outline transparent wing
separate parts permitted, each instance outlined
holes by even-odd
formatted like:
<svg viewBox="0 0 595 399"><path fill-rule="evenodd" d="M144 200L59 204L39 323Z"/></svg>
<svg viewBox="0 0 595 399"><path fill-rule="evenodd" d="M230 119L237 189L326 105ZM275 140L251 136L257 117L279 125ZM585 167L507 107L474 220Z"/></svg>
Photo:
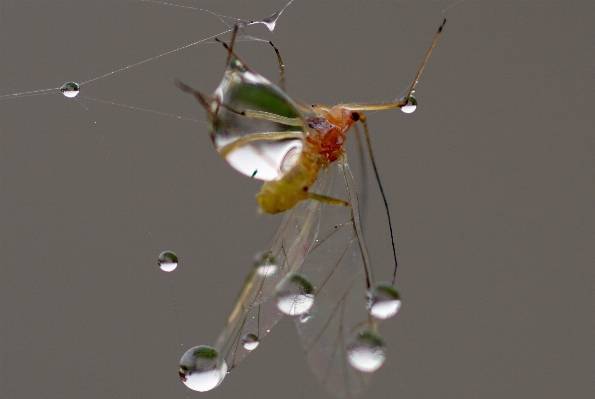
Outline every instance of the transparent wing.
<svg viewBox="0 0 595 399"><path fill-rule="evenodd" d="M308 313L295 317L301 343L314 374L330 392L338 396L355 396L367 386L369 375L353 369L347 359L347 346L351 336L359 330L376 330L375 321L369 317L366 308L366 290L374 282L360 226L357 194L351 173L344 157L321 172L318 180L311 190L317 193L348 201L350 206L346 207L327 204L316 201L302 201L286 215L269 249L254 266L215 345L225 358L230 371L256 346L250 345L255 337L260 342L284 314L276 308L275 287L290 272L305 276L315 287L314 304ZM250 334L253 339L244 345Z"/></svg>
<svg viewBox="0 0 595 399"><path fill-rule="evenodd" d="M329 392L339 397L349 397L357 395L367 386L371 374L358 371L349 365L347 348L353 334L363 329L373 331L377 329L376 321L369 316L366 307L366 291L373 282L373 278L359 219L359 204L354 182L345 158L337 161L335 166L337 175L330 186L327 195L348 200L350 207L342 207L325 205L321 213L319 234L299 272L308 278L315 287L315 298L314 305L306 316L296 318L296 323L301 343L313 372Z"/></svg>
<svg viewBox="0 0 595 399"><path fill-rule="evenodd" d="M308 250L315 241L320 223L320 218L322 203L315 201L302 201L291 210L287 212L279 229L272 241L270 248L255 264L253 269L248 276L224 327L217 340L215 346L224 356L230 370L237 366L250 351L254 349L250 344L245 347L243 340L249 334L253 334L260 342L284 314L277 309L275 298L275 286L291 271L299 269L308 254ZM313 188L325 186L328 173L322 172L318 181Z"/></svg>

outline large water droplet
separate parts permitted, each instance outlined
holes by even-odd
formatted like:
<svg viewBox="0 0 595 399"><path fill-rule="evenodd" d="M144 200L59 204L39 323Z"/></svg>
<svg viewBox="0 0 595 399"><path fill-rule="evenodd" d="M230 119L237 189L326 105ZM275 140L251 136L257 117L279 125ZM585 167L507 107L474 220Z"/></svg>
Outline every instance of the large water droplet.
<svg viewBox="0 0 595 399"><path fill-rule="evenodd" d="M242 339L242 343L244 348L249 351L251 351L257 348L259 344L259 341L258 336L252 333L248 333L250 334L245 334Z"/></svg>
<svg viewBox="0 0 595 399"><path fill-rule="evenodd" d="M158 258L158 264L161 270L167 272L171 272L177 268L178 264L178 258L173 252L169 251L165 251L160 254Z"/></svg>
<svg viewBox="0 0 595 399"><path fill-rule="evenodd" d="M347 351L348 360L351 366L357 370L364 372L371 373L379 369L384 363L386 356L386 351L384 343L382 339L378 334L366 330L356 333L351 342L348 346Z"/></svg>
<svg viewBox="0 0 595 399"><path fill-rule="evenodd" d="M255 261L254 265L256 269L258 274L262 276L267 277L274 275L278 269L275 258L269 252L265 252L264 254L258 255Z"/></svg>
<svg viewBox="0 0 595 399"><path fill-rule="evenodd" d="M414 96L410 96L405 106L401 107L401 111L405 113L412 113L416 110L417 106L417 101Z"/></svg>
<svg viewBox="0 0 595 399"><path fill-rule="evenodd" d="M65 97L72 98L76 97L79 93L80 89L80 87L77 83L73 82L67 82L61 87L61 91Z"/></svg>
<svg viewBox="0 0 595 399"><path fill-rule="evenodd" d="M380 319L387 319L395 315L399 310L401 306L401 301L400 296L394 286L388 283L382 282L376 284L370 288L366 295L368 300L367 310L374 317Z"/></svg>
<svg viewBox="0 0 595 399"><path fill-rule="evenodd" d="M250 70L235 57L231 57L223 79L215 91L207 115L209 119L209 127L215 147L232 167L248 177L268 181L279 179L299 162L305 136L305 127L301 125L301 114L296 103L284 92L262 76Z"/></svg>
<svg viewBox="0 0 595 399"><path fill-rule="evenodd" d="M211 390L219 385L222 381L227 373L227 365L222 355L215 349L209 346L201 345L190 349L183 355L180 361L179 374L181 379L187 387L193 390L202 392Z"/></svg>
<svg viewBox="0 0 595 399"><path fill-rule="evenodd" d="M290 273L276 286L277 304L277 308L285 314L292 316L298 316L308 312L314 303L314 288L307 278L301 275Z"/></svg>

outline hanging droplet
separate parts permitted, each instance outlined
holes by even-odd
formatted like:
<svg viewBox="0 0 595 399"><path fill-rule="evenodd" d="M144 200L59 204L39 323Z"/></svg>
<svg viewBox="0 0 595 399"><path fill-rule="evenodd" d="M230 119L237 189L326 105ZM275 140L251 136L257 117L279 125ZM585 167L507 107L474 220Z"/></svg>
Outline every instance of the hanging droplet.
<svg viewBox="0 0 595 399"><path fill-rule="evenodd" d="M234 169L251 178L267 181L277 180L299 163L306 133L301 121L302 116L296 103L284 92L262 76L250 70L237 58L231 57L224 76L208 104L207 116L209 120L209 128L216 149Z"/></svg>
<svg viewBox="0 0 595 399"><path fill-rule="evenodd" d="M262 276L267 277L271 276L275 274L278 268L275 258L268 251L257 256L254 265L256 269L258 274Z"/></svg>
<svg viewBox="0 0 595 399"><path fill-rule="evenodd" d="M215 349L209 346L201 345L190 349L183 355L180 361L179 374L181 379L187 387L193 390L203 392L208 391L218 386L226 376L228 368L223 356Z"/></svg>
<svg viewBox="0 0 595 399"><path fill-rule="evenodd" d="M276 287L277 304L277 308L286 315L294 316L298 316L308 312L314 303L314 288L307 278L298 274L289 273Z"/></svg>
<svg viewBox="0 0 595 399"><path fill-rule="evenodd" d="M378 319L387 319L394 316L399 310L401 306L401 301L399 293L394 287L394 286L388 283L381 282L376 284L369 289L366 295L368 300L367 308L370 315Z"/></svg>
<svg viewBox="0 0 595 399"><path fill-rule="evenodd" d="M416 110L417 106L417 101L414 96L410 96L405 106L401 107L401 111L405 113L412 113Z"/></svg>
<svg viewBox="0 0 595 399"><path fill-rule="evenodd" d="M61 87L61 91L65 97L72 98L76 97L79 93L80 89L80 87L77 83L73 82L67 82Z"/></svg>
<svg viewBox="0 0 595 399"><path fill-rule="evenodd" d="M364 372L371 373L377 371L383 364L386 357L386 352L385 345L382 339L378 334L365 330L356 333L351 342L347 348L347 355L350 365L357 370Z"/></svg>
<svg viewBox="0 0 595 399"><path fill-rule="evenodd" d="M246 350L251 351L257 348L259 344L258 336L252 333L248 333L243 336L242 340L243 346Z"/></svg>
<svg viewBox="0 0 595 399"><path fill-rule="evenodd" d="M169 251L165 251L160 254L158 258L158 264L161 270L167 272L171 272L177 268L178 264L178 258L173 252Z"/></svg>
<svg viewBox="0 0 595 399"><path fill-rule="evenodd" d="M281 13L279 10L267 18L263 19L261 22L265 24L269 30L269 31L273 32L275 28L277 20Z"/></svg>

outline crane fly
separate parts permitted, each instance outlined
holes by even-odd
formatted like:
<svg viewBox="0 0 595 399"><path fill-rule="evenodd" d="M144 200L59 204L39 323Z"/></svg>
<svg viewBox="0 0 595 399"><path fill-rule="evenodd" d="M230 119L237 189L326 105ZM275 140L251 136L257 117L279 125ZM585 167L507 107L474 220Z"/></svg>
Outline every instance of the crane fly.
<svg viewBox="0 0 595 399"><path fill-rule="evenodd" d="M357 395L365 388L372 373L382 366L386 355L384 342L379 333L380 322L396 314L401 302L393 283L375 283L362 231L358 196L344 149L347 131L358 122L362 125L379 186L382 191L371 149L366 118L363 112L399 108L409 111L415 106L414 90L423 69L442 31L445 19L439 28L406 96L399 100L388 103L323 105L306 106L291 99L284 90L284 71L282 59L275 46L281 76L280 88L249 68L234 52L234 40L242 24L236 25L230 45L222 42L228 53L227 67L223 78L213 95L207 96L178 81L179 88L193 95L206 110L211 138L217 150L232 167L246 176L265 181L257 198L261 211L272 214L285 212L285 216L268 250L257 259L214 346L198 346L187 351L181 359L179 373L186 385L194 390L207 391L219 385L229 370L235 368L260 342L284 315L294 316L303 350L315 375L328 390L337 396L346 397Z"/></svg>

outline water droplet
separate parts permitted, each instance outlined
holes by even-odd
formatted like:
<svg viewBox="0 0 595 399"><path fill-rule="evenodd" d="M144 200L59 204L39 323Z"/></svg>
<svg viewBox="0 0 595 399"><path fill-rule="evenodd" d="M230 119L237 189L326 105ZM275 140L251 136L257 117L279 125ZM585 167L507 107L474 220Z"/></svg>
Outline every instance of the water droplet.
<svg viewBox="0 0 595 399"><path fill-rule="evenodd" d="M296 103L283 91L262 76L250 70L237 58L231 57L223 79L215 91L208 106L209 129L213 137L213 142L217 150L234 169L249 177L266 181L279 179L299 162L303 147L303 140L305 136L305 127L301 125L301 114Z"/></svg>
<svg viewBox="0 0 595 399"><path fill-rule="evenodd" d="M394 316L399 310L402 304L399 293L394 287L394 286L388 283L381 282L376 284L370 288L366 295L368 300L367 310L374 317L378 319L387 319Z"/></svg>
<svg viewBox="0 0 595 399"><path fill-rule="evenodd" d="M416 110L417 106L417 101L415 97L411 96L410 97L405 106L401 107L401 111L405 113L412 113Z"/></svg>
<svg viewBox="0 0 595 399"><path fill-rule="evenodd" d="M285 314L292 316L302 315L310 310L314 303L314 288L307 278L298 274L290 273L276 286L277 306L278 309Z"/></svg>
<svg viewBox="0 0 595 399"><path fill-rule="evenodd" d="M366 330L356 333L351 342L348 346L347 351L348 360L351 366L357 370L364 372L371 373L379 369L384 363L386 356L386 351L384 343L382 339L378 334Z"/></svg>
<svg viewBox="0 0 595 399"><path fill-rule="evenodd" d="M61 87L61 91L65 97L72 98L76 97L79 93L80 89L80 87L77 83L73 82L67 82Z"/></svg>
<svg viewBox="0 0 595 399"><path fill-rule="evenodd" d="M187 387L193 390L202 392L211 390L219 385L222 381L227 373L228 368L224 358L217 350L209 346L201 345L190 349L183 355L180 361L179 374L181 379Z"/></svg>
<svg viewBox="0 0 595 399"><path fill-rule="evenodd" d="M243 336L242 340L243 346L246 350L251 351L257 348L259 344L258 336L252 333L248 333Z"/></svg>
<svg viewBox="0 0 595 399"><path fill-rule="evenodd" d="M261 22L265 24L269 30L269 31L273 32L274 31L277 20L281 13L279 10L267 18L263 19Z"/></svg>
<svg viewBox="0 0 595 399"><path fill-rule="evenodd" d="M305 323L309 321L312 317L310 314L306 313L305 313L300 316L300 321L301 323Z"/></svg>
<svg viewBox="0 0 595 399"><path fill-rule="evenodd" d="M161 270L167 272L171 272L177 268L178 264L178 258L173 252L169 251L165 251L160 254L158 258L158 264Z"/></svg>
<svg viewBox="0 0 595 399"><path fill-rule="evenodd" d="M267 277L274 275L278 269L275 258L268 251L257 256L255 261L254 266L257 270L257 273L262 276Z"/></svg>

